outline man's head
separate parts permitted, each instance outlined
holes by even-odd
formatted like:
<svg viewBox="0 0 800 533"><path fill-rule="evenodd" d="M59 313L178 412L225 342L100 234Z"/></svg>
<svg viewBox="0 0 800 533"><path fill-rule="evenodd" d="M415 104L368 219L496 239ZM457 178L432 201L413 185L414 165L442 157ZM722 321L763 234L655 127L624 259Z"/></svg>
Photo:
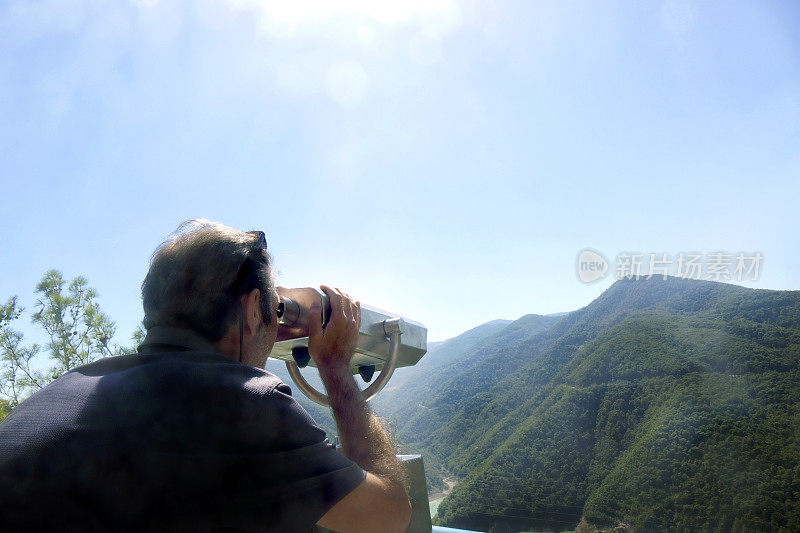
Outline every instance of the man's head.
<svg viewBox="0 0 800 533"><path fill-rule="evenodd" d="M145 327L167 326L191 329L217 345L225 354L227 348L239 349L240 319L244 338L242 345L243 361L254 366L263 366L266 357L274 342L277 329L276 307L278 303L271 260L260 232L245 233L215 222L197 219L183 222L169 239L156 250L142 288Z"/></svg>

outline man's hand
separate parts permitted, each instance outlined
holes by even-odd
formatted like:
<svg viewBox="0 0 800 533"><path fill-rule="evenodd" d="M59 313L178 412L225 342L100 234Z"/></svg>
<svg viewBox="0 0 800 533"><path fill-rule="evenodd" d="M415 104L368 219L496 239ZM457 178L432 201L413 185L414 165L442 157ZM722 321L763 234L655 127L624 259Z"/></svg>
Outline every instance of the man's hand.
<svg viewBox="0 0 800 533"><path fill-rule="evenodd" d="M310 354L320 369L349 370L349 363L354 353L358 339L358 333L361 319L360 302L356 301L339 290L322 285L321 289L329 298L331 306L331 315L327 325L322 327L321 303L317 301L313 303L309 311L309 339L308 346Z"/></svg>

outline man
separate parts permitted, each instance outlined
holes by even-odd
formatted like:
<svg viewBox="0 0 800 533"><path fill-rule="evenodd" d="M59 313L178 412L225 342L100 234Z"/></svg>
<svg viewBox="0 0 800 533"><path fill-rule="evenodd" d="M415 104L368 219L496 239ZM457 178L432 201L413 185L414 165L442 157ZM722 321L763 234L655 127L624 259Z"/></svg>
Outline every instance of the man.
<svg viewBox="0 0 800 533"><path fill-rule="evenodd" d="M319 306L312 307L309 346L329 396L342 447L342 455L326 440L324 433L291 396L291 389L262 367L276 339L279 296L275 287L263 232L244 233L214 222L195 220L182 224L175 236L156 250L142 288L147 336L138 354L103 359L69 372L17 407L0 425L0 529L119 530L201 530L308 531L314 523L338 531L404 531L411 515L401 469L388 437L364 401L348 367L357 341L360 304L336 288L321 287L331 301L330 321L323 328Z"/></svg>

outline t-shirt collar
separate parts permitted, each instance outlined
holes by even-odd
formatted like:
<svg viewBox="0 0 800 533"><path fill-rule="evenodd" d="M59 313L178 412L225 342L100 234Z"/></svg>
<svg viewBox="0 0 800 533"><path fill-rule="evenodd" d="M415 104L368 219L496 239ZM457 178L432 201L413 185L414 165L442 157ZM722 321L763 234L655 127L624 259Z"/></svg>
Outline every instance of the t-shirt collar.
<svg viewBox="0 0 800 533"><path fill-rule="evenodd" d="M221 353L212 343L197 333L191 330L177 327L157 326L153 326L147 330L147 333L143 342L138 348L139 353L151 352L160 350L154 349L156 345L164 345L177 347L184 350L191 350L201 352Z"/></svg>

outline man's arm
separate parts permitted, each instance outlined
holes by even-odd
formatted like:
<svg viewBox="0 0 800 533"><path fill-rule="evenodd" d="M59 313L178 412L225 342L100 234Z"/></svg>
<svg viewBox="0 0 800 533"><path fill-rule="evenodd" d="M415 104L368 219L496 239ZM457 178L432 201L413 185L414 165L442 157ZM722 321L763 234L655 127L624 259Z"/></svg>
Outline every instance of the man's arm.
<svg viewBox="0 0 800 533"><path fill-rule="evenodd" d="M367 471L367 477L360 485L331 508L318 522L321 526L345 533L349 531L404 531L410 519L411 510L405 486L403 470L396 458L391 440L364 400L349 368L349 362L355 350L360 322L360 305L337 290L322 286L323 291L329 296L332 308L330 321L323 330L320 319L310 318L309 350L317 365L328 394L330 405L336 421L343 454ZM311 307L311 317L321 316L319 305Z"/></svg>

